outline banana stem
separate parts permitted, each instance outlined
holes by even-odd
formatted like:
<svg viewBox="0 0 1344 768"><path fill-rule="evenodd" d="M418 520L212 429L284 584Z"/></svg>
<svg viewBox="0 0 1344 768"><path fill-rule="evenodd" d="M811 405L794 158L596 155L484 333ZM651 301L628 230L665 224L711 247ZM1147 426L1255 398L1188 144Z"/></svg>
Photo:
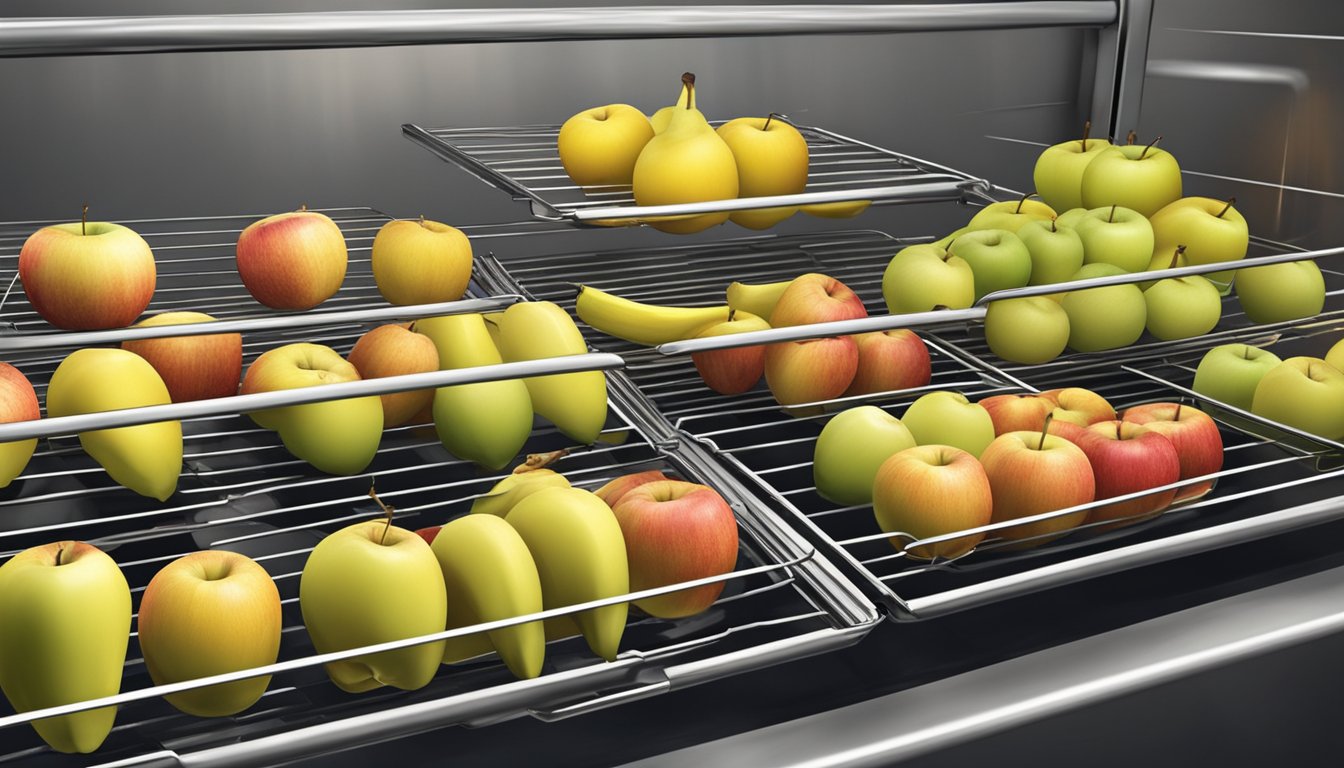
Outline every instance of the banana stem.
<svg viewBox="0 0 1344 768"><path fill-rule="evenodd" d="M529 454L525 462L514 468L511 474L524 474L531 471L547 467L570 453L570 449L569 448L543 453Z"/></svg>
<svg viewBox="0 0 1344 768"><path fill-rule="evenodd" d="M81 235L86 236L87 213L90 206L85 202L82 207L81 218Z"/></svg>
<svg viewBox="0 0 1344 768"><path fill-rule="evenodd" d="M1231 197L1227 202L1224 208L1217 214L1217 218L1221 218L1232 208L1236 201L1236 197Z"/></svg>
<svg viewBox="0 0 1344 768"><path fill-rule="evenodd" d="M681 80L687 91L687 104L686 108L689 110L694 109L694 98L695 74L688 72L682 74Z"/></svg>

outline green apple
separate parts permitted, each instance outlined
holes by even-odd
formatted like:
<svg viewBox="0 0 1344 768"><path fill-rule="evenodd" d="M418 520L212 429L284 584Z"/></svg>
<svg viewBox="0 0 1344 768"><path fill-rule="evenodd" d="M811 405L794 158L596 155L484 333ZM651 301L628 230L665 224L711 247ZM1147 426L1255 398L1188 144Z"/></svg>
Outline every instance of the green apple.
<svg viewBox="0 0 1344 768"><path fill-rule="evenodd" d="M1256 388L1252 402L1251 412L1273 421L1303 430L1331 440L1344 439L1344 374L1320 358L1294 357L1285 360L1264 374Z"/></svg>
<svg viewBox="0 0 1344 768"><path fill-rule="evenodd" d="M1205 353L1197 368L1192 387L1195 391L1209 398L1243 410L1251 410L1255 390L1263 376L1270 370L1280 364L1281 360L1271 352L1249 345L1237 343L1217 346Z"/></svg>
<svg viewBox="0 0 1344 768"><path fill-rule="evenodd" d="M1132 209L1144 216L1150 216L1181 197L1182 189L1181 169L1173 155L1155 146L1159 138L1147 146L1131 145L1112 147L1101 152L1084 170L1081 186L1082 205L1088 209L1116 205Z"/></svg>
<svg viewBox="0 0 1344 768"><path fill-rule="evenodd" d="M1080 352L1091 352L1123 347L1138 341L1144 330L1147 316L1146 305L1142 291L1134 284L1122 284L1110 286L1071 291L1063 297L1061 304L1068 316L1070 331L1068 347ZM1111 264L1097 263L1084 266L1072 279L1079 280L1126 274L1123 270Z"/></svg>
<svg viewBox="0 0 1344 768"><path fill-rule="evenodd" d="M1324 357L1325 361L1339 370L1344 371L1344 338L1334 344Z"/></svg>
<svg viewBox="0 0 1344 768"><path fill-rule="evenodd" d="M1151 334L1161 340L1183 339L1208 333L1216 326L1221 316L1222 303L1218 288L1207 279L1198 274L1179 278L1169 278L1158 281L1143 292L1147 313L1146 327Z"/></svg>
<svg viewBox="0 0 1344 768"><path fill-rule="evenodd" d="M881 464L893 454L916 445L916 441L908 428L898 419L879 407L867 405L846 409L829 420L816 441L813 469L814 481L817 492L829 501L848 506L872 503L873 480Z"/></svg>
<svg viewBox="0 0 1344 768"><path fill-rule="evenodd" d="M1088 212L1088 208L1079 207L1067 209L1056 218L1056 222L1058 226L1072 228L1076 229L1077 224Z"/></svg>
<svg viewBox="0 0 1344 768"><path fill-rule="evenodd" d="M1145 271L1154 271L1189 266L1184 254L1184 246L1179 245L1172 248L1158 248L1153 255ZM1141 290L1147 291L1156 281L1142 281L1137 283Z"/></svg>
<svg viewBox="0 0 1344 768"><path fill-rule="evenodd" d="M975 299L973 270L967 261L933 244L921 244L907 247L896 253L886 267L882 281L882 292L890 314L903 314L928 311L938 308L962 309L970 307Z"/></svg>
<svg viewBox="0 0 1344 768"><path fill-rule="evenodd" d="M948 445L964 450L978 457L995 437L994 424L988 412L984 407L971 402L959 392L938 391L923 395L910 405L901 420L919 445Z"/></svg>
<svg viewBox="0 0 1344 768"><path fill-rule="evenodd" d="M1099 154L1113 146L1106 139L1090 139L1090 121L1084 127L1083 138L1054 145L1043 150L1035 164L1033 174L1034 185L1043 200L1053 208L1061 211L1082 206L1081 197L1082 178L1086 168Z"/></svg>
<svg viewBox="0 0 1344 768"><path fill-rule="evenodd" d="M970 227L962 227L938 240L930 244L935 245L941 248L945 249L958 237L970 231Z"/></svg>
<svg viewBox="0 0 1344 768"><path fill-rule="evenodd" d="M1115 206L1109 206L1090 210L1076 223L1075 227L1083 244L1085 264L1103 263L1112 264L1127 272L1139 272L1144 270L1150 262L1154 251L1154 239L1151 226L1145 217L1132 209Z"/></svg>
<svg viewBox="0 0 1344 768"><path fill-rule="evenodd" d="M992 203L976 213L967 225L967 229L973 231L998 229L1016 233L1024 224L1034 221L1052 221L1056 216L1055 210L1043 202L1029 199L1032 195L1026 195L1019 200Z"/></svg>
<svg viewBox="0 0 1344 768"><path fill-rule="evenodd" d="M1150 220L1154 233L1156 246L1159 251L1179 245L1185 245L1188 264L1199 265L1241 260L1245 257L1250 242L1247 221L1233 206L1235 199L1224 201L1202 197L1185 197L1172 202L1153 214ZM1205 276L1226 293L1233 276L1233 271L1220 271Z"/></svg>
<svg viewBox="0 0 1344 768"><path fill-rule="evenodd" d="M1026 286L1030 278L1032 266L1031 254L1017 235L1005 230L990 229L969 232L956 239L949 248L948 252L961 257L969 264L974 277L975 298L978 299L994 291Z"/></svg>
<svg viewBox="0 0 1344 768"><path fill-rule="evenodd" d="M985 335L990 350L999 357L1011 362L1034 365L1051 361L1064 351L1070 335L1069 317L1060 304L1044 296L1035 296L990 302L985 319Z"/></svg>
<svg viewBox="0 0 1344 768"><path fill-rule="evenodd" d="M1234 283L1238 299L1248 318L1255 323L1276 323L1295 319L1312 317L1320 313L1324 305L1326 290L1323 276L1319 268L1313 261L1305 260L1236 270Z"/></svg>
<svg viewBox="0 0 1344 768"><path fill-rule="evenodd" d="M1027 247L1033 264L1028 285L1044 285L1066 281L1084 265L1084 248L1081 238L1071 226L1060 226L1057 219L1047 222L1031 222L1023 225L1016 233Z"/></svg>

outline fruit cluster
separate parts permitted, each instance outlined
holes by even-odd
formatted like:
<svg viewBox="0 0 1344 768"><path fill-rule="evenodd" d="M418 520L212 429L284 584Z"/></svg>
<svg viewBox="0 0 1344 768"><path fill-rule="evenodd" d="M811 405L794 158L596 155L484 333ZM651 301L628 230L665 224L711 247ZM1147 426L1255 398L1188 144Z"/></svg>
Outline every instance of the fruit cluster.
<svg viewBox="0 0 1344 768"><path fill-rule="evenodd" d="M1272 352L1245 344L1225 344L1210 349L1198 364L1192 389L1211 399L1330 440L1344 439L1344 340L1332 346L1323 358L1300 356L1282 360Z"/></svg>

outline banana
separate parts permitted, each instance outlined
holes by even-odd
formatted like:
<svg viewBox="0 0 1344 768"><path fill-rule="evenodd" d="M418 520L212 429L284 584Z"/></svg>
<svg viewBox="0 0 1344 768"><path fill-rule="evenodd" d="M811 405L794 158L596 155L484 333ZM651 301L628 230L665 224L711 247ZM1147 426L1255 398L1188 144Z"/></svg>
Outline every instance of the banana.
<svg viewBox="0 0 1344 768"><path fill-rule="evenodd" d="M543 609L543 595L536 565L521 535L504 519L490 515L465 515L445 524L435 538L431 547L439 562L445 583L448 604L447 627L451 629L538 612ZM488 639L511 672L521 680L537 677L544 661L546 637L542 622L534 621L488 632ZM446 644L443 662L448 665L489 649L478 634Z"/></svg>
<svg viewBox="0 0 1344 768"><path fill-rule="evenodd" d="M515 379L438 388L435 393L432 410L437 433L444 446L450 453L492 469L502 469L516 456L531 433L533 422L532 404L527 387L522 381ZM480 314L464 314L423 319L416 322L416 331L429 336L434 342L438 351L440 368L445 370L499 364L503 361Z"/></svg>
<svg viewBox="0 0 1344 768"><path fill-rule="evenodd" d="M535 412L555 424L563 434L582 444L593 444L606 424L607 412L606 378L600 370L524 378ZM583 354L589 351L581 333L565 310L550 302L520 302L509 307L499 320L500 350L505 360L511 362Z"/></svg>
<svg viewBox="0 0 1344 768"><path fill-rule="evenodd" d="M791 280L764 284L750 284L734 282L729 285L726 292L728 305L732 310L744 311L768 321L779 299L792 282Z"/></svg>
<svg viewBox="0 0 1344 768"><path fill-rule="evenodd" d="M660 306L632 301L588 286L580 286L576 304L576 313L581 320L590 326L609 335L639 344L654 345L691 338L703 327L728 320L729 307L725 305L708 307L686 307Z"/></svg>
<svg viewBox="0 0 1344 768"><path fill-rule="evenodd" d="M590 491L574 488L546 488L520 501L504 519L519 532L533 557L540 577L544 604L548 610L604 598L627 594L630 590L625 545L621 528L608 505ZM621 603L576 613L574 617L592 652L609 661L615 661L627 616L628 604Z"/></svg>
<svg viewBox="0 0 1344 768"><path fill-rule="evenodd" d="M499 481L487 494L478 497L473 501L470 512L474 514L492 514L503 518L520 501L541 490L554 487L570 487L569 481L562 475L549 469L542 468L507 476Z"/></svg>

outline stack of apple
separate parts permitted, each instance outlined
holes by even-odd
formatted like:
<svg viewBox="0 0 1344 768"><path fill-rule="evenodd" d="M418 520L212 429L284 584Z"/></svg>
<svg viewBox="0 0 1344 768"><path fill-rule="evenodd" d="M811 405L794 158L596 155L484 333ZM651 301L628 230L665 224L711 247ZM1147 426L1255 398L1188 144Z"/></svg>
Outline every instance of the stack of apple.
<svg viewBox="0 0 1344 768"><path fill-rule="evenodd" d="M1282 360L1272 352L1245 344L1228 344L1214 347L1203 356L1197 368L1192 389L1211 399L1330 440L1344 440L1344 339L1334 344L1323 358L1300 356Z"/></svg>
<svg viewBox="0 0 1344 768"><path fill-rule="evenodd" d="M1214 473L1222 467L1222 438L1214 421L1196 408L1173 403L1151 403L1128 408L1120 417L1103 397L1080 387L1027 395L998 395L973 403L957 392L929 392L912 403L900 419L875 406L862 406L839 413L826 424L816 442L813 468L816 491L826 499L848 506L872 504L880 529L908 537L891 541L900 550L909 542L1071 508L1099 500L1160 488ZM997 531L1003 539L1020 540L1014 546L1035 546L1083 524L1108 529L1149 519L1174 502L1194 499L1210 490L1212 481L1199 481L1074 513L1050 517ZM915 557L956 557L972 550L985 536L981 531L914 550Z"/></svg>

